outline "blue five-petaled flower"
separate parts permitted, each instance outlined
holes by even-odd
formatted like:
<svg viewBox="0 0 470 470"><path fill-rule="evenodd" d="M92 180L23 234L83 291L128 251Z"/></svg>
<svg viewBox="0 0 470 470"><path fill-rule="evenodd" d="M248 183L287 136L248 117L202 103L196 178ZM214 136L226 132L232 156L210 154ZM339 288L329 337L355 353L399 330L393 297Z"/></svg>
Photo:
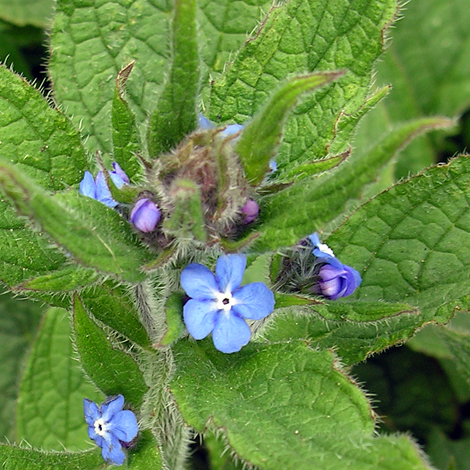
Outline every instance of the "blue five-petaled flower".
<svg viewBox="0 0 470 470"><path fill-rule="evenodd" d="M250 340L251 331L245 319L259 320L270 314L274 308L274 295L264 283L260 282L248 284L240 287L246 264L246 256L237 254L223 255L217 260L215 276L207 267L200 264L190 264L183 271L181 275L181 283L189 298L184 307L184 320L190 334L196 339L201 339L212 333L214 345L220 351L226 353L238 352Z"/></svg>
<svg viewBox="0 0 470 470"><path fill-rule="evenodd" d="M99 407L92 400L84 399L84 413L86 422L88 425L88 435L102 450L102 457L106 462L121 465L125 462L125 455L122 449L122 443L127 444L135 438L138 432L138 427L136 418L133 412L129 410L123 410L124 398L121 394L117 396L110 397Z"/></svg>

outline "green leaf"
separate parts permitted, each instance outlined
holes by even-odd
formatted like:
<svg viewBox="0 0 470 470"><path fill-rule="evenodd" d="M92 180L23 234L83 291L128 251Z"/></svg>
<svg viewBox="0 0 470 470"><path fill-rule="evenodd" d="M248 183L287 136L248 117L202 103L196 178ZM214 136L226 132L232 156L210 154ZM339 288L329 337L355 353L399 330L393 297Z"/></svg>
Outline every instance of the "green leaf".
<svg viewBox="0 0 470 470"><path fill-rule="evenodd" d="M349 0L336 0L320 3L315 0L292 0L272 10L253 38L247 42L224 75L215 82L212 90L209 116L212 120L225 122L233 120L242 124L257 112L278 85L279 81L292 74L348 69L349 73L341 80L308 97L296 108L285 129L284 141L279 148L277 159L280 174L294 165L322 158L327 154L328 147L335 138L339 116L355 114L365 103L368 92L373 64L382 51L382 40L384 29L393 19L397 6L395 0L384 0L374 3L373 7L368 3ZM343 142L339 154L347 149L348 142Z"/></svg>
<svg viewBox="0 0 470 470"><path fill-rule="evenodd" d="M95 270L82 268L81 266L66 265L48 274L34 278L14 287L15 291L32 290L32 291L49 292L69 292L89 285L94 283L99 279L99 275Z"/></svg>
<svg viewBox="0 0 470 470"><path fill-rule="evenodd" d="M137 363L125 352L113 348L109 342L107 336L87 314L79 297L76 293L74 299L74 315L73 320L76 344L83 368L87 374L104 394L108 396L122 394L128 403L138 410L142 404L143 396L148 388Z"/></svg>
<svg viewBox="0 0 470 470"><path fill-rule="evenodd" d="M411 2L404 10L403 18L398 22L391 32L392 40L381 61L377 65L377 84L394 84L389 97L367 116L360 129L355 143L359 151L369 146L381 133L406 119L414 119L425 115L440 114L454 116L466 110L470 104L470 86L468 80L470 71L469 32L467 26L470 16L465 0L432 0L428 2ZM415 173L432 164L437 164L438 136L429 136L415 142L400 155L397 162L396 173L397 178L408 177L410 172Z"/></svg>
<svg viewBox="0 0 470 470"><path fill-rule="evenodd" d="M19 26L32 25L42 28L48 28L53 11L53 0L0 0L0 17L1 19Z"/></svg>
<svg viewBox="0 0 470 470"><path fill-rule="evenodd" d="M86 137L86 147L93 153L97 150L111 152L112 132L110 119L115 79L121 69L135 59L136 64L126 86L129 105L136 116L137 123L142 124L155 105L167 69L168 41L168 13L171 9L171 2L164 0L149 1L145 0L103 1L85 0L58 0L51 32L51 43L50 74L52 78L55 98Z"/></svg>
<svg viewBox="0 0 470 470"><path fill-rule="evenodd" d="M0 435L2 439L14 440L14 424L18 386L18 377L23 368L25 356L33 342L44 309L37 303L15 300L8 294L3 291L0 300L0 395L1 399L0 414Z"/></svg>
<svg viewBox="0 0 470 470"><path fill-rule="evenodd" d="M103 272L113 274L132 283L145 278L140 269L146 258L147 252L139 246L131 231L130 226L118 213L99 202L81 195L75 190L64 193L58 193L52 196L47 193L12 166L2 162L0 166L0 184L15 204L21 214L32 218L60 245L73 255L77 261L86 266L97 268Z"/></svg>
<svg viewBox="0 0 470 470"><path fill-rule="evenodd" d="M72 453L68 452L44 452L39 450L14 446L9 446L0 444L0 463L3 470L40 470L60 468L62 470L98 470L107 467L103 460L99 449L95 449L85 452Z"/></svg>
<svg viewBox="0 0 470 470"><path fill-rule="evenodd" d="M221 73L233 52L238 50L244 43L247 37L259 23L272 6L272 1L256 0L242 0L238 1L216 0L200 0L198 4L198 21L201 52L202 59L206 65L202 85L210 83L207 78Z"/></svg>
<svg viewBox="0 0 470 470"><path fill-rule="evenodd" d="M99 402L103 401L103 397L84 375L75 357L71 339L71 327L68 312L59 308L50 308L46 314L39 333L29 357L20 387L17 408L16 436L18 440L24 439L31 445L38 448L50 450L61 450L65 448L75 451L89 449L90 443L87 434L87 427L83 415L83 397Z"/></svg>
<svg viewBox="0 0 470 470"><path fill-rule="evenodd" d="M451 316L456 308L464 310L469 308L470 271L465 268L470 261L470 221L469 217L470 157L463 157L452 160L448 165L431 168L421 175L417 176L382 193L358 209L328 240L329 245L341 260L357 269L363 276L362 284L354 296L360 300L381 299L387 302L404 302L417 307L428 316L439 318Z"/></svg>
<svg viewBox="0 0 470 470"><path fill-rule="evenodd" d="M183 138L197 127L197 120L196 103L199 84L199 64L198 45L196 39L196 0L175 0L174 14L172 25L172 64L168 78L158 102L157 106L150 118L147 139L149 155L154 158L176 147Z"/></svg>
<svg viewBox="0 0 470 470"><path fill-rule="evenodd" d="M142 171L137 155L141 148L139 135L134 114L130 109L124 97L125 85L134 66L135 62L133 61L119 72L116 81L116 86L112 104L112 128L113 150L113 160L118 163L131 180Z"/></svg>
<svg viewBox="0 0 470 470"><path fill-rule="evenodd" d="M349 200L359 197L364 186L374 180L380 170L393 156L398 150L418 134L437 128L453 125L453 121L444 118L437 117L433 118L424 118L404 124L388 134L368 152L361 156L351 157L336 169L313 180L305 179L276 194L263 198L261 208L262 225L256 227L256 231L262 231L261 236L257 238L254 244L258 251L273 250L279 247L293 244L303 237L323 227L329 222L344 211ZM294 212L291 207L297 207Z"/></svg>
<svg viewBox="0 0 470 470"><path fill-rule="evenodd" d="M77 183L82 177L87 164L85 153L81 145L79 134L74 128L69 120L59 111L51 108L40 92L20 77L4 67L0 66L0 156L17 165L43 186L52 189L63 189L68 186Z"/></svg>
<svg viewBox="0 0 470 470"><path fill-rule="evenodd" d="M80 142L79 135L67 118L57 110L52 109L40 93L23 79L0 65L0 157L14 163L37 182L50 189L62 189L79 181L87 164L85 154ZM66 260L63 254L50 247L48 242L25 226L24 222L18 219L11 206L3 200L0 203L0 244L2 256L0 276L8 285L13 286L33 277L44 275L60 267Z"/></svg>
<svg viewBox="0 0 470 470"><path fill-rule="evenodd" d="M284 125L288 115L302 94L313 91L333 81L342 76L344 72L326 72L302 76L298 76L291 79L276 91L265 105L245 127L236 146L236 150L244 167L248 181L254 185L260 185L269 169L269 162L274 156L280 141Z"/></svg>
<svg viewBox="0 0 470 470"><path fill-rule="evenodd" d="M162 470L162 460L160 451L157 443L153 435L150 430L146 430L140 433L136 447L129 450L128 466L133 470Z"/></svg>
<svg viewBox="0 0 470 470"><path fill-rule="evenodd" d="M284 468L311 469L313 461L318 470L330 470L341 468L364 470L394 469L413 470L429 468L419 455L417 448L405 437L373 437L374 425L370 404L360 389L334 365L334 359L330 351L318 351L308 348L304 341L287 344L257 345L250 344L237 354L228 355L215 351L210 340L199 342L179 341L175 346L176 373L170 384L170 389L186 422L202 433L208 424L222 430L239 457L264 470Z"/></svg>
<svg viewBox="0 0 470 470"><path fill-rule="evenodd" d="M80 295L84 305L93 315L94 317L136 343L145 348L150 348L150 340L146 331L139 319L139 315L133 300L126 287L119 285L111 280L98 286L94 286L81 292Z"/></svg>
<svg viewBox="0 0 470 470"><path fill-rule="evenodd" d="M335 301L328 302L324 305L314 305L276 310L276 314L270 317L265 330L261 335L260 340L273 342L280 341L288 341L292 338L307 340L311 347L327 350L333 348L345 365L355 364L364 360L371 355L407 340L424 324L431 320L428 316L419 313L418 309L402 303L390 304L383 302L371 302L359 301L347 302ZM442 322L448 320L448 316L438 320Z"/></svg>

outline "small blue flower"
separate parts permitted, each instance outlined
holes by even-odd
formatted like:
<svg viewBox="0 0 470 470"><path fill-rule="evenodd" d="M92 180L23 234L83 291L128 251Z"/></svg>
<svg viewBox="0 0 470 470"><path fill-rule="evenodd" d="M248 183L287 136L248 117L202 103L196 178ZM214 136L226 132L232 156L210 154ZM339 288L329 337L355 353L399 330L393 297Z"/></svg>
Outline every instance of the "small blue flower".
<svg viewBox="0 0 470 470"><path fill-rule="evenodd" d="M319 283L322 295L331 300L335 300L341 297L345 297L351 295L360 284L362 281L361 277L358 271L351 267L340 263L340 267L330 264L326 264L320 268L319 275L321 279Z"/></svg>
<svg viewBox="0 0 470 470"><path fill-rule="evenodd" d="M343 265L341 263L335 256L332 250L326 244L322 244L317 233L315 232L308 237L312 243L314 247L313 254L322 261L332 265L339 269L341 269Z"/></svg>
<svg viewBox="0 0 470 470"><path fill-rule="evenodd" d="M157 205L148 198L144 198L137 201L130 213L130 222L140 231L146 233L152 232L160 220L161 216L161 212Z"/></svg>
<svg viewBox="0 0 470 470"><path fill-rule="evenodd" d="M122 449L122 444L127 444L135 438L138 432L138 427L136 418L133 412L129 410L123 410L124 398L121 394L116 396L110 397L99 407L92 400L84 399L84 410L85 420L88 425L88 435L102 450L102 457L108 463L112 463L118 465L122 465L125 460L125 455Z"/></svg>
<svg viewBox="0 0 470 470"><path fill-rule="evenodd" d="M212 332L213 341L216 349L225 353L231 353L239 351L250 340L251 332L245 319L260 320L272 312L274 308L274 295L263 282L253 283L240 287L247 260L244 255L232 254L219 257L217 262L215 275L205 266L198 264L190 264L183 271L181 275L181 284L190 298L184 306L184 320L190 334L197 340L204 338Z"/></svg>
<svg viewBox="0 0 470 470"><path fill-rule="evenodd" d="M95 180L90 172L85 171L84 177L79 186L79 193L96 200L113 209L118 203L113 199L105 178L103 172L99 171ZM118 189L120 189L125 183L129 183L129 179L125 173L117 163L113 163L114 170L109 173L111 178Z"/></svg>

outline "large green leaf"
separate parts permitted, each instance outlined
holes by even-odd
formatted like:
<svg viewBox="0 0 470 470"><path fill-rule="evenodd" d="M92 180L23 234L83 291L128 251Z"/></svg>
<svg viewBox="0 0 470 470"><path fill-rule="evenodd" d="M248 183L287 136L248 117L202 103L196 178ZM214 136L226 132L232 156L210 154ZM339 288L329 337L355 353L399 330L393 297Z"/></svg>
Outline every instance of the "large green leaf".
<svg viewBox="0 0 470 470"><path fill-rule="evenodd" d="M0 0L0 18L4 20L19 26L29 25L33 25L38 27L45 28L49 25L49 20L53 11L53 0Z"/></svg>
<svg viewBox="0 0 470 470"><path fill-rule="evenodd" d="M279 469L311 469L313 461L317 470L349 469L366 470L390 469L413 470L430 468L421 458L417 449L407 437L374 437L374 421L370 404L360 389L334 365L334 358L330 351L319 351L311 349L302 341L287 344L249 345L235 355L226 355L215 350L209 339L199 343L180 341L175 346L176 373L169 385L185 420L199 432L204 431L209 423L224 432L230 445L241 458L264 470Z"/></svg>
<svg viewBox="0 0 470 470"><path fill-rule="evenodd" d="M277 159L280 172L300 163L324 157L336 135L338 120L344 114L353 114L361 109L367 97L373 64L382 51L383 31L393 18L397 7L395 0L382 0L374 3L373 8L369 2L349 0L292 0L279 7L272 9L253 39L247 42L227 71L214 85L211 93L210 116L214 121L235 121L242 124L255 114L281 80L290 74L331 70L348 70L347 75L336 83L324 88L321 92L307 98L296 108L285 129L284 141L279 150ZM344 143L339 148L346 149L350 134L349 130L340 140Z"/></svg>
<svg viewBox="0 0 470 470"><path fill-rule="evenodd" d="M65 447L70 450L85 450L91 446L87 436L87 427L83 414L83 398L88 398L99 403L103 402L103 397L85 376L74 356L71 335L70 319L67 311L59 308L51 308L47 312L28 360L21 384L18 398L16 430L17 441L24 439L31 445L38 448L50 450L61 450Z"/></svg>
<svg viewBox="0 0 470 470"><path fill-rule="evenodd" d="M140 369L134 359L123 351L114 348L110 343L105 332L88 316L78 295L74 295L74 310L73 321L76 345L84 370L97 386L108 396L122 394L127 402L137 409L141 406L144 394L148 389Z"/></svg>
<svg viewBox="0 0 470 470"><path fill-rule="evenodd" d="M73 453L67 452L46 452L34 449L3 445L0 444L0 463L3 470L36 470L55 469L59 468L62 470L100 470L108 466L103 461L100 449L94 449L90 451Z"/></svg>
<svg viewBox="0 0 470 470"><path fill-rule="evenodd" d="M58 0L56 7L56 12L51 32L50 74L52 78L55 98L77 125L81 127L88 149L93 152L99 150L111 152L111 128L110 115L114 89L114 81L119 71L133 60L137 61L126 86L129 103L139 123L143 122L156 103L157 97L163 83L169 49L168 32L168 13L171 9L171 2L164 0L113 0Z"/></svg>
<svg viewBox="0 0 470 470"><path fill-rule="evenodd" d="M469 216L470 186L470 156L453 159L448 165L432 168L421 175L413 178L382 193L361 207L328 239L328 243L343 262L355 267L363 276L362 284L355 294L356 298L364 300L380 299L390 302L404 302L417 307L428 316L450 316L457 307L463 310L470 308L470 270L466 268L470 261L470 220Z"/></svg>
<svg viewBox="0 0 470 470"><path fill-rule="evenodd" d="M25 301L14 300L11 296L3 292L0 298L0 395L2 399L0 407L0 436L7 438L12 442L14 438L14 419L18 389L18 377L21 372L25 356L34 338L43 310L40 305Z"/></svg>

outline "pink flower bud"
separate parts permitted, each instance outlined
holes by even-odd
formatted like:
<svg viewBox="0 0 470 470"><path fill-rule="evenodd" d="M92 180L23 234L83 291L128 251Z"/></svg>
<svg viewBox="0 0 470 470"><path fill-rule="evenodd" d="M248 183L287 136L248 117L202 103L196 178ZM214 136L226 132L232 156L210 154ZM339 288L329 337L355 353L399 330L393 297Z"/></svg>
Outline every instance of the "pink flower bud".
<svg viewBox="0 0 470 470"><path fill-rule="evenodd" d="M259 207L257 203L252 199L248 199L242 209L242 213L245 215L244 222L246 224L252 223L258 216L259 212Z"/></svg>

